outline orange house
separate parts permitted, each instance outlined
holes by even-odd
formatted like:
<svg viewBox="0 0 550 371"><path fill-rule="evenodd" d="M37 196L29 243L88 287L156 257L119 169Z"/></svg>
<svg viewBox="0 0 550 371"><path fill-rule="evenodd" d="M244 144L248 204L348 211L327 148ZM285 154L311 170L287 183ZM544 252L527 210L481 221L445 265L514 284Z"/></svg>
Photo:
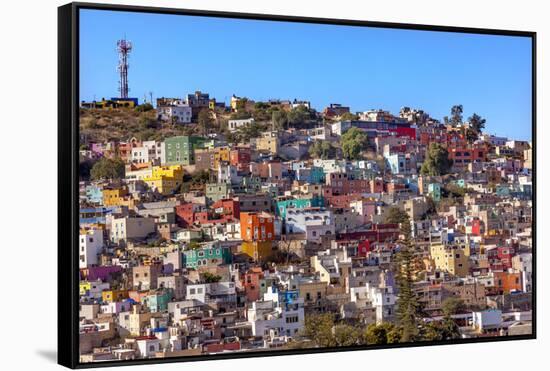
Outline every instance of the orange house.
<svg viewBox="0 0 550 371"><path fill-rule="evenodd" d="M495 288L498 294L508 294L512 291L522 291L522 286L521 273L496 272L492 272L494 273L494 282Z"/></svg>
<svg viewBox="0 0 550 371"><path fill-rule="evenodd" d="M128 292L128 297L138 303L141 303L144 298L148 295L149 295L149 291L141 291L135 290L131 290L129 291Z"/></svg>
<svg viewBox="0 0 550 371"><path fill-rule="evenodd" d="M115 187L107 188L103 189L103 205L108 206L119 206L124 202L124 197L128 195L128 191L127 187L124 186L120 187Z"/></svg>
<svg viewBox="0 0 550 371"><path fill-rule="evenodd" d="M107 303L120 301L124 299L128 298L128 291L126 290L104 290L102 293L102 301Z"/></svg>
<svg viewBox="0 0 550 371"><path fill-rule="evenodd" d="M261 267L253 267L245 273L243 285L245 289L247 300L249 302L260 300L261 292L261 283L260 281L263 277L263 273Z"/></svg>
<svg viewBox="0 0 550 371"><path fill-rule="evenodd" d="M273 241L275 236L274 229L274 219L272 215L265 212L241 212L240 216L241 234L241 238L245 241L249 242L256 241Z"/></svg>

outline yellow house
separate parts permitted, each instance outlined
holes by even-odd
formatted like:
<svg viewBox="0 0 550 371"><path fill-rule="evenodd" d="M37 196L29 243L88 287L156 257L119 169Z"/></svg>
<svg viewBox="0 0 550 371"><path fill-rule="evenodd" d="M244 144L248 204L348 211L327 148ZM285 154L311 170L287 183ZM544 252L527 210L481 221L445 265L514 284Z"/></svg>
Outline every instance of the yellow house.
<svg viewBox="0 0 550 371"><path fill-rule="evenodd" d="M430 246L430 254L436 268L450 273L453 275L461 277L467 277L469 274L469 265L470 249L468 245L451 245L435 244Z"/></svg>
<svg viewBox="0 0 550 371"><path fill-rule="evenodd" d="M122 206L124 199L124 197L128 195L128 191L126 187L119 187L115 188L105 188L102 193L103 197L103 206Z"/></svg>
<svg viewBox="0 0 550 371"><path fill-rule="evenodd" d="M145 326L151 321L152 313L148 312L143 312L141 309L141 305L134 305L132 309L132 313L129 314L128 330L129 330L131 335L135 336L139 336L143 334Z"/></svg>
<svg viewBox="0 0 550 371"><path fill-rule="evenodd" d="M268 152L275 155L279 153L278 152L280 147L280 141L278 137L278 133L275 131L271 131L263 133L262 137L256 139L256 150L264 152Z"/></svg>
<svg viewBox="0 0 550 371"><path fill-rule="evenodd" d="M322 264L321 259L320 260L318 256L312 256L310 259L310 263L312 268L317 272L319 273L319 280L324 283L326 284L330 284L331 280L330 273Z"/></svg>
<svg viewBox="0 0 550 371"><path fill-rule="evenodd" d="M184 171L181 165L173 165L169 166L153 166L152 173L151 177L165 177L174 178L175 180L182 181L184 175Z"/></svg>
<svg viewBox="0 0 550 371"><path fill-rule="evenodd" d="M165 177L154 177L145 179L144 180L148 187L159 192L160 194L165 195L170 195L175 193L178 187L181 183L177 181L173 178Z"/></svg>
<svg viewBox="0 0 550 371"><path fill-rule="evenodd" d="M102 298L103 302L115 302L124 299L128 298L128 290L106 290L102 292Z"/></svg>
<svg viewBox="0 0 550 371"><path fill-rule="evenodd" d="M249 242L244 240L241 246L241 251L256 261L261 261L269 257L273 254L273 245L272 241L255 241Z"/></svg>
<svg viewBox="0 0 550 371"><path fill-rule="evenodd" d="M86 295L86 294L91 288L91 283L87 281L83 281L79 283L79 293L81 296Z"/></svg>
<svg viewBox="0 0 550 371"><path fill-rule="evenodd" d="M216 147L214 151L214 165L216 169L219 167L219 163L222 162L230 162L230 148L228 147Z"/></svg>
<svg viewBox="0 0 550 371"><path fill-rule="evenodd" d="M150 168L136 169L132 169L131 167L127 166L125 170L125 178L128 180L142 180L144 179L152 176L152 169Z"/></svg>
<svg viewBox="0 0 550 371"><path fill-rule="evenodd" d="M304 304L307 306L317 306L318 302L326 298L328 282L324 281L317 281L313 280L311 281L302 281L298 283L298 288L299 296L304 299Z"/></svg>
<svg viewBox="0 0 550 371"><path fill-rule="evenodd" d="M183 180L184 171L181 165L173 165L169 166L157 166L153 167L151 176L143 179L149 188L157 190L160 194L165 195L169 195L175 193L180 185L182 184Z"/></svg>

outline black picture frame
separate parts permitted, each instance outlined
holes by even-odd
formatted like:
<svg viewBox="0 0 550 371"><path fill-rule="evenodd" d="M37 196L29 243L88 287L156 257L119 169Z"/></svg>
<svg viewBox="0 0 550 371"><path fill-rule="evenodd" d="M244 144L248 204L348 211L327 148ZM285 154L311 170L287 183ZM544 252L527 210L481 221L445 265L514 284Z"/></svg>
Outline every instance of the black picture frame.
<svg viewBox="0 0 550 371"><path fill-rule="evenodd" d="M536 136L537 99L536 82L537 69L536 58L536 32L492 29L427 25L408 23L394 23L322 18L182 9L87 3L77 2L58 7L58 319L58 363L69 368L88 368L229 359L364 350L393 348L508 341L536 339L537 322L536 289L537 244L536 221ZM513 36L530 37L532 44L532 145L533 215L532 234L533 248L533 287L532 334L490 338L477 338L442 341L380 345L358 346L270 351L207 355L91 363L79 363L78 311L79 307L78 289L79 285L78 252L79 209L78 204L79 93L79 12L82 9L200 16L249 20L259 20L367 27L372 27L443 32Z"/></svg>

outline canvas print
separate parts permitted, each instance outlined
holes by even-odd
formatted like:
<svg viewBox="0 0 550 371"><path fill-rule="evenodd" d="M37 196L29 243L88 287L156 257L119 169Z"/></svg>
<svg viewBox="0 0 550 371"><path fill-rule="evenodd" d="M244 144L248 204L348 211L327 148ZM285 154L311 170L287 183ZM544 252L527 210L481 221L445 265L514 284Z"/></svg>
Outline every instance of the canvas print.
<svg viewBox="0 0 550 371"><path fill-rule="evenodd" d="M532 38L519 36L339 25L90 9L79 9L79 37L79 358L81 363L242 354L324 349L328 350L510 338L533 334L533 225Z"/></svg>

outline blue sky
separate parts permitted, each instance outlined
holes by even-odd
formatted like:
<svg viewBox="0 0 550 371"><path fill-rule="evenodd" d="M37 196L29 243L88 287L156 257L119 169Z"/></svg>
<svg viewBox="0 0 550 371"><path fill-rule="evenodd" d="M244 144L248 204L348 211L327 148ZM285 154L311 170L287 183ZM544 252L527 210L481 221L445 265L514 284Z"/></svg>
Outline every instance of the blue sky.
<svg viewBox="0 0 550 371"><path fill-rule="evenodd" d="M196 90L207 92L218 100L228 101L232 94L258 100L276 98L309 100L316 109L321 110L330 103L340 103L350 106L353 111L381 108L397 113L402 106L421 108L439 119L448 114L453 104L464 105L465 118L475 112L487 119L486 130L492 133L518 139L531 140L531 39L522 37L479 35L439 32L275 22L93 10L80 10L80 97L83 101L118 96L118 85L116 41L124 36L134 44L129 71L130 96L141 99L152 90L154 97L181 97Z"/></svg>

